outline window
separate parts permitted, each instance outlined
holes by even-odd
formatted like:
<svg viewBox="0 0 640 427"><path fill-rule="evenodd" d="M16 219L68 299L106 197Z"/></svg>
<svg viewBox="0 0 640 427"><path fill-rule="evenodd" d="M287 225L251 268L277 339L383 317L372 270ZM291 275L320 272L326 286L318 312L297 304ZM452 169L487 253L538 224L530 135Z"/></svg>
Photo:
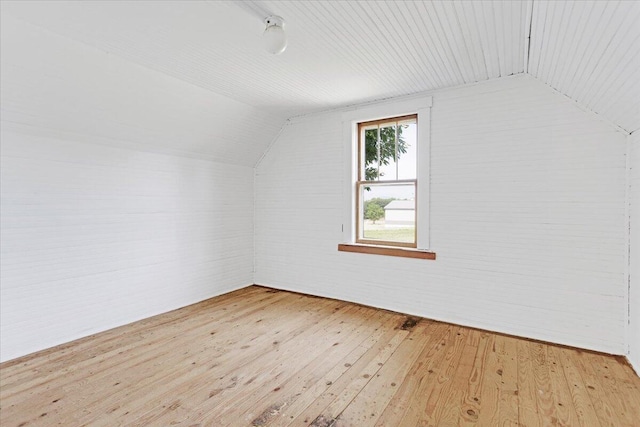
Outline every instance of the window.
<svg viewBox="0 0 640 427"><path fill-rule="evenodd" d="M391 246L416 247L416 207L417 165L417 115L405 116L358 123L358 176L356 186L356 243L379 244Z"/></svg>
<svg viewBox="0 0 640 427"><path fill-rule="evenodd" d="M345 176L343 236L345 241L337 246L340 251L369 253L428 259L435 259L435 253L429 251L430 121L431 97L412 97L412 98L363 106L343 114L345 158Z"/></svg>

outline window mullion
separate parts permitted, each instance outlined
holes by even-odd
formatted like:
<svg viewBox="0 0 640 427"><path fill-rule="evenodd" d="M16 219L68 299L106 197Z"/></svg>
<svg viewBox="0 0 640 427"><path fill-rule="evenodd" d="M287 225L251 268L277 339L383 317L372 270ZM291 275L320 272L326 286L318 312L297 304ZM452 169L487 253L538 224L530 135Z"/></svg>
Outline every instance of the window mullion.
<svg viewBox="0 0 640 427"><path fill-rule="evenodd" d="M380 180L380 174L381 152L380 145L381 147L380 126L378 123L377 128L377 144L376 142L377 150L377 169L376 180Z"/></svg>
<svg viewBox="0 0 640 427"><path fill-rule="evenodd" d="M398 145L398 123L396 120L395 127L395 133L394 131L395 137L395 150L394 154L395 154L394 160L395 160L396 171L395 175L396 181L399 177L399 166Z"/></svg>

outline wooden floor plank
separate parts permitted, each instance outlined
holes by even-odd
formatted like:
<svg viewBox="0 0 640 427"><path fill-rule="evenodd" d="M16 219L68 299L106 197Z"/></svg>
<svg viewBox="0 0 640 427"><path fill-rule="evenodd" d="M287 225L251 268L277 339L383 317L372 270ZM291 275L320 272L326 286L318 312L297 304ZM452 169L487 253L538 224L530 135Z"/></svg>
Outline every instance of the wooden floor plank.
<svg viewBox="0 0 640 427"><path fill-rule="evenodd" d="M544 420L553 420L556 424L558 420L558 416L554 402L554 397L551 389L551 385L548 362L549 363L547 352L548 348L547 344L526 341L529 349L529 359L531 362L534 384L537 411L540 422L544 424Z"/></svg>
<svg viewBox="0 0 640 427"><path fill-rule="evenodd" d="M388 329L379 341L358 359L346 363L347 370L342 371L340 376L328 376L324 388L321 382L315 385L321 392L310 402L301 402L297 408L293 404L284 414L294 417L289 421L285 419L272 423L277 426L307 426L320 417L326 420L331 420L328 416L323 415L330 404L340 396L359 378L370 378L377 373L405 339L409 335L409 331L404 330ZM358 390L351 387L352 396L356 395Z"/></svg>
<svg viewBox="0 0 640 427"><path fill-rule="evenodd" d="M470 375L466 380L467 384L467 388L461 396L460 404L461 410L458 412L462 419L460 425L475 425L478 423L481 410L481 401L484 405L483 411L488 413L497 412L498 396L496 392L494 396L490 396L485 388L485 377L489 372L488 368L491 362L496 362L492 357L495 342L495 337L493 334L485 333L480 336L480 341L477 348Z"/></svg>
<svg viewBox="0 0 640 427"><path fill-rule="evenodd" d="M430 385L434 384L435 373L434 369L441 363L445 355L447 342L454 334L454 325L440 324L435 323L432 328L432 340L427 345L391 400L376 423L377 426L401 425L410 408L419 408L429 395Z"/></svg>
<svg viewBox="0 0 640 427"><path fill-rule="evenodd" d="M459 349L454 350L454 357L449 364L447 369L444 374L438 377L438 387L436 391L431 393L424 406L425 411L421 414L419 421L419 425L448 425L452 419L458 419L460 407L458 403L463 393L463 385L469 376L478 345L479 334L468 333L464 332L460 334L461 337Z"/></svg>
<svg viewBox="0 0 640 427"><path fill-rule="evenodd" d="M61 403L60 407L48 412L49 419L65 423L74 424L79 423L78 414L70 414L64 410L66 406L85 408L80 420L98 416L102 419L126 412L126 407L140 395L143 401L148 402L150 396L146 389L158 390L157 385L164 384L168 375L184 382L188 376L181 373L186 370L192 375L205 367L206 359L216 359L226 352L227 346L234 346L242 337L247 338L247 334L237 334L237 328L247 323L252 324L252 329L249 333L249 337L257 335L271 323L277 321L279 314L270 309L274 301L257 302L233 313L213 320L208 315L186 319L183 328L175 330L171 328L164 331L164 337L139 346L132 354L124 353L104 363L100 360L87 367L83 365L87 370L70 370L60 382L63 393L58 389L47 388L39 392L30 394L30 399L35 402L55 401ZM288 299L286 309L299 304L301 309L311 305L315 302L307 298L297 296ZM13 404L13 397L6 399L7 406ZM126 397L126 405L118 403ZM108 390L112 391L105 398L104 394ZM258 325L253 323L262 320Z"/></svg>
<svg viewBox="0 0 640 427"><path fill-rule="evenodd" d="M567 356L567 362L575 366L579 374L582 379L593 408L599 421L602 426L620 426L622 425L610 400L609 390L601 387L598 379L595 374L593 368L585 356L586 353L580 350L569 350L565 353Z"/></svg>
<svg viewBox="0 0 640 427"><path fill-rule="evenodd" d="M47 369L55 372L59 369L77 364L81 361L104 355L116 348L119 352L127 343L127 339L133 341L139 340L152 333L158 328L164 328L173 324L177 324L202 312L211 313L219 307L225 310L231 309L239 303L244 301L244 306L249 300L274 298L279 292L274 292L258 287L249 287L235 291L157 316L148 318L94 335L90 336L27 356L6 362L4 366L14 368L3 370L0 374L0 384L13 388L13 383L18 382L22 383L25 378L32 378L34 373L42 373L39 368L46 365ZM227 314L221 313L222 317Z"/></svg>
<svg viewBox="0 0 640 427"><path fill-rule="evenodd" d="M435 374L432 378L434 387L428 392L428 398L421 401L417 400L422 404L415 405L418 425L435 425L435 419L441 415L441 406L445 398L449 393L453 384L453 379L458 369L459 364L462 357L465 352L470 335L475 335L472 331L461 328L456 328L451 344L448 348L444 358L439 365L432 368ZM409 418L412 425L414 420ZM406 416L403 422L406 422L407 418ZM410 409L414 409L413 405ZM412 414L411 410L408 414Z"/></svg>
<svg viewBox="0 0 640 427"><path fill-rule="evenodd" d="M246 401L239 404L234 404L230 410L215 415L216 421L223 424L240 419L245 422L266 425L270 425L272 419L274 424L278 424L277 419L281 419L286 422L293 420L296 407L302 409L321 394L326 386L339 378L344 372L352 367L355 362L380 340L387 330L386 326L391 319L397 315L385 312L379 312L373 319L366 322L366 327L358 326L351 335L341 334L340 340L336 341L323 352L313 354L314 358L301 369L292 366L287 377L282 376L282 381L277 381L274 389L263 387L255 390ZM265 415L275 407L279 407L276 417Z"/></svg>
<svg viewBox="0 0 640 427"><path fill-rule="evenodd" d="M290 301L287 305L281 305L277 311L270 305L232 322L226 322L222 325L215 325L217 332L214 337L218 344L204 347L193 346L192 350L182 351L176 358L166 361L161 365L154 365L150 371L138 370L136 376L128 378L129 383L137 384L137 393L127 395L126 405L118 404L117 396L110 400L103 400L91 405L94 413L72 421L79 424L86 422L93 416L99 415L104 425L111 425L108 418L117 418L135 408L140 412L158 411L162 412L164 408L172 408L165 415L170 418L184 405L183 398L189 392L202 392L208 397L215 390L222 390L218 394L234 390L239 382L249 380L232 373L233 367L241 366L263 356L286 341L294 339L316 320L320 321L343 304L302 298ZM199 327L189 332L189 339L202 340L209 338L209 328ZM237 334L237 328L242 327L244 323L254 324L252 330L245 334ZM348 306L346 311L355 311L359 308ZM171 370L162 369L162 365L172 366ZM225 330L223 326L229 327L232 323L234 327Z"/></svg>
<svg viewBox="0 0 640 427"><path fill-rule="evenodd" d="M2 398L7 399L13 394L43 386L62 377L72 381L74 371L83 372L85 367L100 363L105 370L119 359L127 357L129 352L135 352L138 357L140 355L139 342L144 341L151 350L162 347L162 341L167 339L169 329L174 329L178 332L182 332L196 322L200 324L213 322L217 320L230 320L229 312L233 311L236 317L276 302L286 296L279 293L263 293L252 295L242 292L238 292L226 296L219 304L214 298L212 303L198 304L179 310L159 316L99 334L96 338L94 347L84 338L77 348L64 346L59 354L47 352L41 360L30 360L22 364L18 374L2 379L2 388L11 389L11 394L2 392ZM255 302L255 305L247 305L249 301ZM223 307L220 311L215 310L219 306ZM199 316L202 311L205 315ZM145 324L141 327L138 323ZM45 370L40 366L46 366Z"/></svg>
<svg viewBox="0 0 640 427"><path fill-rule="evenodd" d="M66 388L82 383L81 381L86 378L87 371L91 373L92 379L96 379L101 374L110 375L122 368L122 361L132 364L137 360L147 360L160 359L171 352L171 348L168 343L175 345L180 342L174 338L179 334L181 339L188 339L188 332L197 326L208 328L214 317L209 315L216 311L208 311L202 316L195 315L190 318L186 318L178 325L168 326L159 331L157 336L153 334L148 334L143 338L134 333L138 338L133 345L129 343L129 334L124 327L123 347L87 358L76 358L77 351L72 351L69 355L69 364L62 367L37 370L37 375L32 374L32 378L25 378L23 382L16 385L4 385L0 393L0 397L5 404L10 406L13 402L14 398L19 400L22 393L29 393L32 399L42 399L46 400L51 397L53 390L49 385L53 383ZM219 315L219 319L226 321L230 316L224 312ZM191 311L191 307L186 307L184 311ZM265 308L270 302L264 302ZM153 365L147 363L146 368ZM49 353L43 357L48 358ZM143 347L139 343L144 343Z"/></svg>
<svg viewBox="0 0 640 427"><path fill-rule="evenodd" d="M517 360L516 339L500 335L493 335L488 343L487 358L484 368L481 396L479 400L477 426L485 425L518 426L518 399L517 376Z"/></svg>
<svg viewBox="0 0 640 427"><path fill-rule="evenodd" d="M407 405L407 409L400 421L400 425L432 425L435 412L438 400L440 401L441 396L447 393L448 387L455 372L466 341L467 333L460 327L453 327L447 330L447 334L441 343L442 349L436 357L436 363L432 364L427 371L428 375L423 378L417 391L411 398Z"/></svg>
<svg viewBox="0 0 640 427"><path fill-rule="evenodd" d="M518 424L524 426L531 427L544 425L544 415L543 408L538 408L538 401L535 375L534 370L534 364L531 358L532 354L530 348L531 342L524 340L517 340L518 367L518 375L517 379L518 383Z"/></svg>
<svg viewBox="0 0 640 427"><path fill-rule="evenodd" d="M429 341L431 337L429 333L429 325L425 323L418 323L411 332L410 336L405 339L387 361L381 367L375 375L364 375L352 383L347 389L356 391L355 397L349 392L341 394L328 408L325 417L336 419L335 427L358 426L372 426L381 415L414 363Z"/></svg>
<svg viewBox="0 0 640 427"><path fill-rule="evenodd" d="M483 366L489 334L482 333L480 334L469 334L455 373L451 380L451 384L447 393L443 395L442 403L438 404L433 417L435 425L463 425L474 424L478 419L480 393L477 384L484 372L480 372L475 368L477 363Z"/></svg>
<svg viewBox="0 0 640 427"><path fill-rule="evenodd" d="M528 426L545 425L637 427L640 416L640 381L631 368L617 357L516 338L342 302L254 286L0 365L0 426L60 425L69 426L164 425L207 426L417 426Z"/></svg>
<svg viewBox="0 0 640 427"><path fill-rule="evenodd" d="M640 418L640 397L633 391L637 389L637 383L631 379L634 377L625 376L623 366L618 363L612 363L610 358L605 358L599 354L587 352L583 355L590 363L593 369L593 374L592 379L598 382L601 390L607 390L610 403L617 416L620 421L621 425L626 426L638 425Z"/></svg>
<svg viewBox="0 0 640 427"><path fill-rule="evenodd" d="M273 395L272 404L269 409L269 417L273 416L274 408L281 408L292 403L299 395L299 389L283 389L279 383L303 369L309 369L308 364L315 359L317 354L322 354L331 349L342 351L350 348L344 340L358 341L357 336L362 333L371 333L380 324L385 314L363 307L355 307L357 316L351 321L345 322L343 312L327 318L332 320L323 325L308 328L294 340L289 340L280 344L266 355L262 354L251 362L246 364L231 372L238 380L238 386L231 389L227 389L215 396L215 406L209 405L208 409L201 406L207 400L207 396L196 397L192 392L185 396L188 406L182 405L181 411L188 415L191 423L230 425L242 418L243 412L234 412L237 402L252 398L253 403L265 394ZM277 400L273 392L286 391L285 395ZM310 346L314 348L313 352L307 351ZM290 360L296 360L296 365L291 364ZM147 421L139 425L149 425ZM177 421L167 417L170 422ZM343 344L341 349L335 348ZM248 377L247 383L242 381ZM245 420L249 423L253 420Z"/></svg>
<svg viewBox="0 0 640 427"><path fill-rule="evenodd" d="M579 369L577 365L572 360L570 355L571 349L555 348L564 372L568 388L571 395L572 405L575 410L579 421L578 425L585 426L592 426L597 427L602 425L594 407Z"/></svg>
<svg viewBox="0 0 640 427"><path fill-rule="evenodd" d="M561 360L560 353L563 349L556 347L543 345L547 351L548 366L551 388L551 393L558 420L558 425L565 426L577 426L581 424L576 408L573 404L573 399Z"/></svg>

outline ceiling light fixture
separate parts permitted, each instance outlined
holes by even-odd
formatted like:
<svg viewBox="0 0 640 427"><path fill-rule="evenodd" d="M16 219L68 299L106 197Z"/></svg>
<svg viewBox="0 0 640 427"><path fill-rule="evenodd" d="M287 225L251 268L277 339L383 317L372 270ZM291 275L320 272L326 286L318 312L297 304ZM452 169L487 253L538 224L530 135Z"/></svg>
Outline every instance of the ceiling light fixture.
<svg viewBox="0 0 640 427"><path fill-rule="evenodd" d="M274 15L266 17L265 21L266 27L263 36L263 44L265 49L269 52L276 55L281 54L287 48L287 38L284 29L284 19L279 16Z"/></svg>

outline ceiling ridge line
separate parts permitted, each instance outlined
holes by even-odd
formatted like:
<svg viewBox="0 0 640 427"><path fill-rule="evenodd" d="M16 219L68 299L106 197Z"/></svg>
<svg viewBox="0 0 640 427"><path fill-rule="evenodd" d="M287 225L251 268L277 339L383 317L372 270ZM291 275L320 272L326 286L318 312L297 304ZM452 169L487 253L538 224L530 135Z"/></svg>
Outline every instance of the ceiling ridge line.
<svg viewBox="0 0 640 427"><path fill-rule="evenodd" d="M533 16L534 0L531 0L530 5L531 3L531 12L529 18L530 18L528 34L527 52L526 61L525 65L524 70L525 73L529 74L530 55L531 53L531 42L532 26Z"/></svg>

